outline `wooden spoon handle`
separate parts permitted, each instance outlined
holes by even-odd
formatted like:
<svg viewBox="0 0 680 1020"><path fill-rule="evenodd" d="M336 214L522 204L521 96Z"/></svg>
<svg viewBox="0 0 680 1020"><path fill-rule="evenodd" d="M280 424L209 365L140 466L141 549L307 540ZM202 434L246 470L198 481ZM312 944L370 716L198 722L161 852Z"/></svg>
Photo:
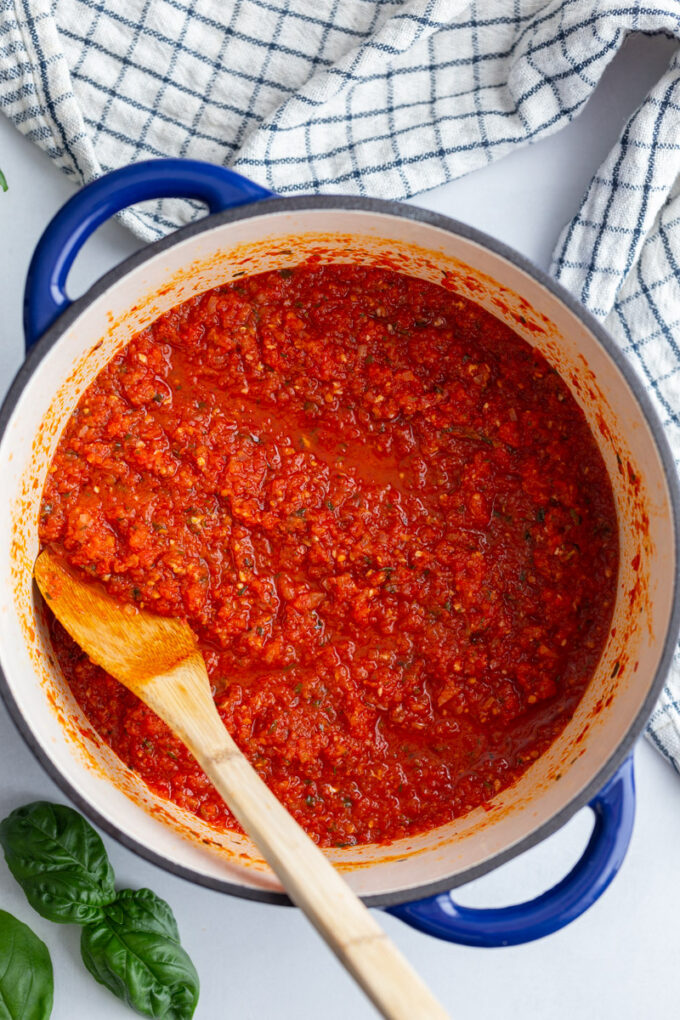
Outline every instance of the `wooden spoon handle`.
<svg viewBox="0 0 680 1020"><path fill-rule="evenodd" d="M228 735L220 758L200 762L209 777L272 868L293 901L307 916L383 1015L394 1020L440 1020L448 1015L340 874L274 796Z"/></svg>
<svg viewBox="0 0 680 1020"><path fill-rule="evenodd" d="M301 908L385 1018L396 1020L446 1020L448 1015L343 878L263 782L224 727L210 696L201 655L186 660L170 673L151 679L144 689L143 698L181 736L248 835L261 852L295 904ZM195 676L201 670L205 679Z"/></svg>

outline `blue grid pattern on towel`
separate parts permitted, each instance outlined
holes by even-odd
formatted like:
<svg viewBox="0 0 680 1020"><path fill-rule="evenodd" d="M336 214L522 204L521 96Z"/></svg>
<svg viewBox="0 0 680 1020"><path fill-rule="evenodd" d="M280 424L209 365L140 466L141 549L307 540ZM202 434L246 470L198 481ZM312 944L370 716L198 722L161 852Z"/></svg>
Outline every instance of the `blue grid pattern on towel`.
<svg viewBox="0 0 680 1020"><path fill-rule="evenodd" d="M0 0L0 108L69 175L84 183L117 166L155 156L185 156L229 165L278 193L339 192L404 199L453 179L561 128L581 110L629 32L662 33L680 39L679 0L384 0L317 0L313 5L277 0L237 0L220 6L209 0L128 0L124 6L93 0ZM553 273L604 322L640 376L657 407L677 462L680 456L680 53L676 52L665 74L627 124L619 141L594 178L577 214L564 231L555 250ZM676 657L664 693L650 721L649 737L680 769L680 658ZM144 239L152 239L203 213L192 202L164 201L124 213L123 220Z"/></svg>

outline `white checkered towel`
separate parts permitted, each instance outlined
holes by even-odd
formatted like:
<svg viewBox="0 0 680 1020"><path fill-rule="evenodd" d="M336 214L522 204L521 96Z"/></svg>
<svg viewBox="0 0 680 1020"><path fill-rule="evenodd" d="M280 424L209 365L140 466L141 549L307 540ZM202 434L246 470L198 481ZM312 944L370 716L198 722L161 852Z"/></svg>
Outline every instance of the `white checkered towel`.
<svg viewBox="0 0 680 1020"><path fill-rule="evenodd" d="M559 129L580 111L627 34L634 31L680 36L680 0L398 0L124 0L0 0L0 106L23 132L41 146L66 173L82 182L134 160L167 155L192 157L229 165L278 193L335 192L402 198L439 185ZM650 391L680 461L680 49L666 73L628 123L616 147L597 174L576 217L563 232L555 254L553 272L609 327ZM680 771L680 656L648 727L651 738ZM159 202L152 212L127 212L123 219L142 238L153 238L203 213L188 202Z"/></svg>

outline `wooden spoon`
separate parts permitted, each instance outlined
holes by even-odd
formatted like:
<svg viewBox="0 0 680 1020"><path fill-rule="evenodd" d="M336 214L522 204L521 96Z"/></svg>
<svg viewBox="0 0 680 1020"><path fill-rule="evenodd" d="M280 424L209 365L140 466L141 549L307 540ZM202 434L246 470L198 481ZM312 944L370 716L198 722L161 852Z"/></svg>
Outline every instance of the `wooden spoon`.
<svg viewBox="0 0 680 1020"><path fill-rule="evenodd" d="M58 620L93 661L111 674L149 706L185 743L279 879L294 903L301 908L381 1013L392 1020L441 1020L448 1015L345 881L259 777L227 731L213 703L205 664L194 634L186 622L157 616L116 602L99 586L85 583L47 549L38 556L34 570L37 585Z"/></svg>

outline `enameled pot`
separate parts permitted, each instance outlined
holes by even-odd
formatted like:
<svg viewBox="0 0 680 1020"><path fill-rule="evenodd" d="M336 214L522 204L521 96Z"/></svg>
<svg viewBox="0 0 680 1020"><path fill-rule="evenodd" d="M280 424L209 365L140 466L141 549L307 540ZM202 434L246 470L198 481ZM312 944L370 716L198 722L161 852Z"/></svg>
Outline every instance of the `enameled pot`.
<svg viewBox="0 0 680 1020"><path fill-rule="evenodd" d="M480 303L536 347L561 374L586 415L612 478L618 514L621 552L616 604L610 637L592 682L564 732L518 781L487 805L438 829L386 846L365 846L327 851L360 896L430 933L467 944L500 945L526 941L557 929L587 908L609 884L623 859L632 831L634 802L631 750L657 698L672 657L680 621L680 607L676 589L679 505L675 468L663 431L642 386L602 327L558 285L513 252L480 233L442 216L399 203L343 197L279 198L227 170L186 160L146 162L117 171L86 187L67 204L48 227L34 256L27 283L25 317L28 355L7 396L0 417L0 473L5 494L0 511L0 642L1 688L7 707L30 747L73 802L105 830L139 854L195 882L236 895L287 903L278 883L245 837L218 834L192 815L153 795L91 730L54 663L42 611L32 583L32 565L38 550L38 512L45 475L62 429L80 395L108 360L137 332L177 303L244 274L295 265L313 254L323 261L386 265L440 284ZM529 903L499 911L458 908L448 891L486 872L550 834L587 803L595 813L595 829L582 859L558 886ZM186 197L206 202L210 215L129 258L72 304L65 294L66 278L79 248L101 222L132 203L162 197Z"/></svg>

